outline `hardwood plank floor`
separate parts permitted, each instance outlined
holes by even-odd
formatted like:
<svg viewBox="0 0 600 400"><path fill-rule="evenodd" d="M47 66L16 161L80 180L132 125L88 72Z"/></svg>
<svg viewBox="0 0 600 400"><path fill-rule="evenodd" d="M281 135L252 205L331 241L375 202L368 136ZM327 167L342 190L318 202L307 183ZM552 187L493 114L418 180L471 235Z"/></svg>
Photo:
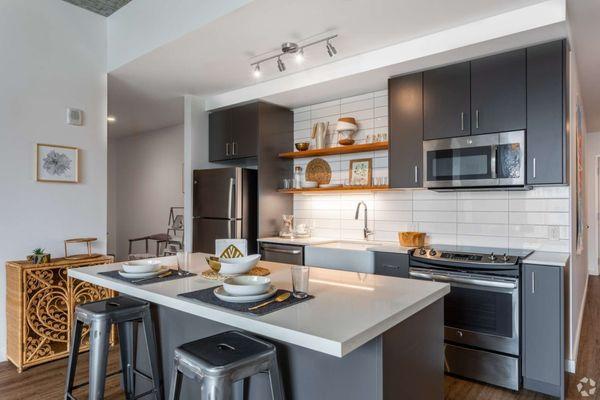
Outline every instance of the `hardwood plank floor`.
<svg viewBox="0 0 600 400"><path fill-rule="evenodd" d="M63 398L66 364L66 359L34 367L18 375L15 367L9 362L0 363L0 400L57 400ZM589 400L600 400L600 388L593 394L583 398L577 390L577 385L583 377L592 378L600 387L600 277L590 276L578 355L577 374L567 376L567 399L572 400L584 399ZM445 400L541 400L552 399L550 397L523 390L518 393L486 385L447 376L445 380ZM105 396L107 400L123 399L119 376L112 376L107 381ZM76 382L87 380L87 353L80 356ZM108 371L115 371L119 369L118 347L110 352ZM80 388L75 394L80 399L84 399L88 396L86 388Z"/></svg>

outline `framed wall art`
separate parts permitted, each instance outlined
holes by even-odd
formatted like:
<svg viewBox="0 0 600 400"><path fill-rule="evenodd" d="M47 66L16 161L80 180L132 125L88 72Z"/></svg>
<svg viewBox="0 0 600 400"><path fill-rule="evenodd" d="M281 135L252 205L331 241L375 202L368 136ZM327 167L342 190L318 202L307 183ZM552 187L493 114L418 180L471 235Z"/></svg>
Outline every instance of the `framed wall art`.
<svg viewBox="0 0 600 400"><path fill-rule="evenodd" d="M349 177L350 185L355 186L370 186L372 179L372 158L362 159L351 160L349 166Z"/></svg>
<svg viewBox="0 0 600 400"><path fill-rule="evenodd" d="M36 149L36 180L39 182L79 183L79 172L78 167L79 149L75 147L45 144L37 144Z"/></svg>

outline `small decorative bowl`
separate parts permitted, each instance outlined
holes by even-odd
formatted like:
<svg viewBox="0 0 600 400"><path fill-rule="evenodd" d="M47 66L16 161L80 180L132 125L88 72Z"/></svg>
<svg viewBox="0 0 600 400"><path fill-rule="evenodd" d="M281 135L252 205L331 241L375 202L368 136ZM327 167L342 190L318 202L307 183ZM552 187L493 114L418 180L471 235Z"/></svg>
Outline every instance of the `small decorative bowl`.
<svg viewBox="0 0 600 400"><path fill-rule="evenodd" d="M310 142L299 142L294 144L296 145L295 146L298 151L304 151L308 150Z"/></svg>

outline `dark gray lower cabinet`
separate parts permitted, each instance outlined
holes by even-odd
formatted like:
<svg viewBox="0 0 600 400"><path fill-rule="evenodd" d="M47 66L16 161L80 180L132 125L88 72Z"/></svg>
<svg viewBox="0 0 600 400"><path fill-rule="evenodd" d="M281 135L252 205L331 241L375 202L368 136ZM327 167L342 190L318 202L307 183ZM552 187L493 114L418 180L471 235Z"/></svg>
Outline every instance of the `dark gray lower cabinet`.
<svg viewBox="0 0 600 400"><path fill-rule="evenodd" d="M405 278L409 278L409 258L407 254L378 252L375 252L375 275L381 275Z"/></svg>
<svg viewBox="0 0 600 400"><path fill-rule="evenodd" d="M523 274L522 283L522 332L523 336L522 345L522 371L524 388L563 398L565 394L564 377L564 302L563 267L524 264L522 270Z"/></svg>

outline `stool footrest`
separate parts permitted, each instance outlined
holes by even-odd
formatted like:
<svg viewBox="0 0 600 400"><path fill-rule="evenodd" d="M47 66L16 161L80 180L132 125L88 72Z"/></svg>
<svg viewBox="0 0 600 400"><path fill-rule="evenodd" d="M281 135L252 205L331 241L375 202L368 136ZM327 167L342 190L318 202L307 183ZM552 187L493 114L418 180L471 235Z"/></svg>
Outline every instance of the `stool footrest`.
<svg viewBox="0 0 600 400"><path fill-rule="evenodd" d="M155 389L151 389L145 392L135 396L133 399L134 400L136 400L145 396L155 393Z"/></svg>
<svg viewBox="0 0 600 400"><path fill-rule="evenodd" d="M153 381L153 378L147 374L135 368L133 368L133 372L141 377L142 377L148 380L149 381Z"/></svg>
<svg viewBox="0 0 600 400"><path fill-rule="evenodd" d="M85 382L73 386L72 390L75 390L85 386L89 385L89 382ZM112 372L106 375L107 378L112 376L117 375L122 373L122 370L117 370L119 371ZM70 394L67 395L71 396Z"/></svg>

